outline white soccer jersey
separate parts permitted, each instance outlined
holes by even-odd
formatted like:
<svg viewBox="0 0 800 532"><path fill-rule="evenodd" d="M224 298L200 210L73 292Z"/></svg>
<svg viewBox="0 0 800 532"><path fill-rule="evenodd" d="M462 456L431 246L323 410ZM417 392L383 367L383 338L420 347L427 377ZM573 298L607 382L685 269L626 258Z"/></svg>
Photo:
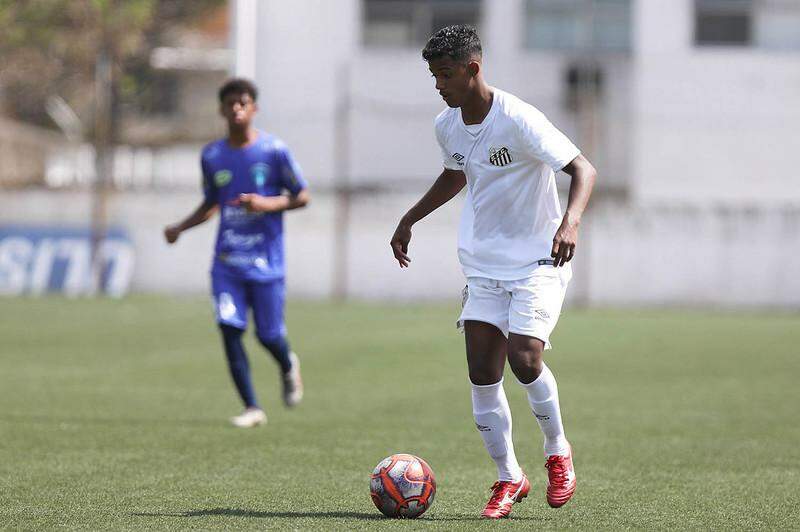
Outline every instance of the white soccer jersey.
<svg viewBox="0 0 800 532"><path fill-rule="evenodd" d="M446 168L463 171L467 179L467 195L459 231L459 258L465 276L505 280L528 278L539 265L538 261L550 258L553 238L563 218L555 183L555 174L580 154L578 148L537 109L509 93L493 88L493 101L490 111L479 126L465 126L460 108L447 108L436 118L435 125L437 139L442 149L443 163Z"/></svg>

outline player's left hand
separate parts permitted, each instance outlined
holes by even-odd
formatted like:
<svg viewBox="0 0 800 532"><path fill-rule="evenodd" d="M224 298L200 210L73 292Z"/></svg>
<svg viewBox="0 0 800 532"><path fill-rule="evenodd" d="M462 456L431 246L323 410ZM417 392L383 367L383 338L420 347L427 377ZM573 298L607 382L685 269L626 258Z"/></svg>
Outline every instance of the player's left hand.
<svg viewBox="0 0 800 532"><path fill-rule="evenodd" d="M271 212L275 210L273 203L274 203L274 198L252 193L247 193L245 194L240 194L238 199L232 201L231 203L245 208L248 212Z"/></svg>
<svg viewBox="0 0 800 532"><path fill-rule="evenodd" d="M561 225L557 231L553 240L553 244L551 256L554 260L554 267L559 267L564 265L573 258L578 237L578 222L570 218L568 214L563 217Z"/></svg>

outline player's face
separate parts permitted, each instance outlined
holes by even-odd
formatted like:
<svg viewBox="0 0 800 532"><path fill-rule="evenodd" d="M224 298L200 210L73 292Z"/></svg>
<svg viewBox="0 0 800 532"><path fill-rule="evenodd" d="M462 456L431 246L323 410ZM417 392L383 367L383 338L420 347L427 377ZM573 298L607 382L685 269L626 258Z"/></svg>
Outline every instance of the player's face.
<svg viewBox="0 0 800 532"><path fill-rule="evenodd" d="M429 61L429 69L436 81L435 87L449 107L461 107L466 101L468 96L475 86L476 75L479 68L477 62L472 61L468 63L458 62L447 56Z"/></svg>
<svg viewBox="0 0 800 532"><path fill-rule="evenodd" d="M224 98L220 106L220 114L227 120L229 127L236 128L248 127L252 121L257 109L256 103L248 93L229 93Z"/></svg>

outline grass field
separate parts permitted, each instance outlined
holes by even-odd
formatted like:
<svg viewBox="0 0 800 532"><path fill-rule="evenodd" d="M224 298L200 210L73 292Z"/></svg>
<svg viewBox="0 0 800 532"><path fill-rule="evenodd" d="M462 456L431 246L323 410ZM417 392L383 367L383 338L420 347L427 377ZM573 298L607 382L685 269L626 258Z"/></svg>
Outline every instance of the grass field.
<svg viewBox="0 0 800 532"><path fill-rule="evenodd" d="M0 314L0 526L12 528L151 529L492 529L789 529L800 525L800 317L763 313L719 314L673 311L566 311L557 330L548 361L558 379L567 433L575 449L579 486L573 501L556 511L545 505L541 438L519 387L509 373L506 388L514 415L517 454L533 483L531 496L503 523L477 520L495 473L472 422L461 336L454 329L455 306L385 306L294 303L288 308L291 338L303 361L306 401L293 412L281 407L276 365L248 339L258 393L271 419L266 427L241 431L228 426L226 418L239 410L206 299L136 297L119 301L1 300ZM373 507L368 494L368 473L382 457L402 450L424 456L436 473L439 485L435 505L418 521L385 520Z"/></svg>

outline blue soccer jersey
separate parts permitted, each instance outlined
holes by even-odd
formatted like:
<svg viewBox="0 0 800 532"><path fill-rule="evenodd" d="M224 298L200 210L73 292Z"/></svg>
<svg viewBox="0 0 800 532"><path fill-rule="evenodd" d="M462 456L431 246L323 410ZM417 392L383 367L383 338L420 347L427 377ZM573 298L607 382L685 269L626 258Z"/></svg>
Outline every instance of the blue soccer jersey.
<svg viewBox="0 0 800 532"><path fill-rule="evenodd" d="M287 146L277 138L259 131L256 141L242 148L235 148L229 145L226 139L221 139L204 146L201 159L205 200L219 206L220 219L211 274L232 275L239 278L252 281L268 281L284 278L284 266L283 223L282 212L272 213L251 213L235 203L241 193L255 193L265 196L277 196L286 191L295 196L306 187L300 168L293 158Z"/></svg>

